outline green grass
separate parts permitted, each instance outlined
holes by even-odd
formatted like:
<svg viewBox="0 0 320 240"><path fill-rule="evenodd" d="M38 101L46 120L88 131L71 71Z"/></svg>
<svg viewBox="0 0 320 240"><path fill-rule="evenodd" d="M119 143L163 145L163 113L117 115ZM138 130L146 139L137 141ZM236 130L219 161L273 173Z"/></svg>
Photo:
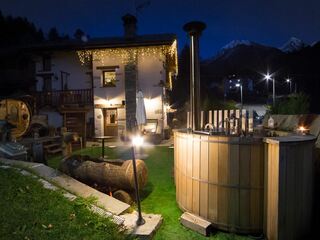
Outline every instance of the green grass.
<svg viewBox="0 0 320 240"><path fill-rule="evenodd" d="M162 239L168 240L172 239L176 240L181 239L197 239L236 240L250 239L242 236L220 232L216 232L216 233L207 238L184 227L180 224L179 219L182 213L180 209L178 208L175 197L175 189L173 175L173 150L166 147L153 147L144 151L150 156L145 161L148 168L148 183L141 194L142 203L141 204L143 212L150 213L161 214L164 219L160 229L157 232L154 239L158 240ZM129 149L120 151L115 149L106 148L105 154L111 158L118 158L129 159L130 157ZM81 151L82 154L90 155L96 157L100 156L101 152L99 146L94 148L88 148ZM48 161L49 165L53 166L57 166L61 158L56 156Z"/></svg>
<svg viewBox="0 0 320 240"><path fill-rule="evenodd" d="M52 239L66 239L70 240L75 239L100 239L126 239L131 238L120 231L118 226L111 222L109 219L103 218L93 213L85 207L89 204L89 200L81 199L71 202L62 196L61 192L44 189L39 181L29 176L24 176L13 169L0 169L0 239L12 240L19 239L31 240L37 239L41 240Z"/></svg>

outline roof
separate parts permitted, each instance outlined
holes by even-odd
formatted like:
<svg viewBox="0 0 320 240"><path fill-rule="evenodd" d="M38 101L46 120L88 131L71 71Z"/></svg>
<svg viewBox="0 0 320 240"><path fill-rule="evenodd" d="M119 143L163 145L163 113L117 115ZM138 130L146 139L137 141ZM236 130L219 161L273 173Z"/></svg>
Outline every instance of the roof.
<svg viewBox="0 0 320 240"><path fill-rule="evenodd" d="M119 37L92 38L89 38L88 41L84 41L76 39L72 39L53 41L49 41L42 43L34 45L28 46L27 49L34 50L72 50L91 49L108 48L131 47L148 46L171 45L176 38L176 34L151 34L149 35L138 35L133 38Z"/></svg>

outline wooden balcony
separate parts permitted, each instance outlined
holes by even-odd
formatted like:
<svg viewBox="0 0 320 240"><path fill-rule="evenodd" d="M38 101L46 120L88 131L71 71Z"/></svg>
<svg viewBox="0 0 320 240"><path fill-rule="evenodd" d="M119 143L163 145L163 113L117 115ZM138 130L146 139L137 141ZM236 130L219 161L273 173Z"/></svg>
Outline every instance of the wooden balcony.
<svg viewBox="0 0 320 240"><path fill-rule="evenodd" d="M79 89L75 90L61 90L46 92L35 92L36 102L38 108L40 108L46 106L54 107L83 106L89 106L93 105L93 93L92 89Z"/></svg>

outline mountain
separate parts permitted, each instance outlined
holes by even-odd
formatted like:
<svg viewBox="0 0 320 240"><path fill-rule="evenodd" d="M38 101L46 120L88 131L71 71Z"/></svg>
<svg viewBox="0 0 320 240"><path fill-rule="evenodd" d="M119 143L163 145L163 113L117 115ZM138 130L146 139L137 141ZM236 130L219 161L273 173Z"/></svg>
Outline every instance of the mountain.
<svg viewBox="0 0 320 240"><path fill-rule="evenodd" d="M319 72L320 66L318 59L320 55L320 40L311 45L307 45L297 38L292 38L280 49L263 45L253 42L245 40L233 41L228 44L221 49L216 56L201 62L201 87L207 96L223 96L224 92L223 87L224 80L231 78L252 79L256 96L252 96L252 100L260 96L264 99L267 97L261 95L266 93L265 86L263 79L263 75L268 71L275 74L277 94L288 94L288 89L285 79L290 76L296 87L298 92L302 91L310 96L310 107L313 112L320 113L320 104L318 104L318 97L320 90L320 76ZM243 94L248 94L245 89ZM248 102L248 96L246 98Z"/></svg>
<svg viewBox="0 0 320 240"><path fill-rule="evenodd" d="M245 40L241 40L239 41L233 41L226 45L219 51L217 55L209 59L202 62L202 69L200 69L210 83L213 80L217 80L229 75L238 74L242 73L248 75L255 74L258 72L262 72L267 71L268 66L270 67L285 55L283 52L276 48L271 47L262 45L257 43Z"/></svg>
<svg viewBox="0 0 320 240"><path fill-rule="evenodd" d="M295 52L300 50L308 46L308 45L301 40L295 37L291 37L281 48L278 48L282 51L286 53Z"/></svg>

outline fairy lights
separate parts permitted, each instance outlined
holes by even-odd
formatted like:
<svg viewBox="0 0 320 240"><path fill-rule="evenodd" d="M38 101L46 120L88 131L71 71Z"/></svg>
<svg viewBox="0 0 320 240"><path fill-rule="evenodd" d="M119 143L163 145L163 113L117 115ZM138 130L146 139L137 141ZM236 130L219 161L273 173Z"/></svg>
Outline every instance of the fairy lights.
<svg viewBox="0 0 320 240"><path fill-rule="evenodd" d="M170 45L151 46L135 47L111 48L100 49L82 50L78 50L77 53L79 59L82 65L84 65L89 62L94 61L101 61L103 64L105 59L121 59L122 63L125 64L135 59L139 56L146 57L158 57L156 58L169 57L174 61L176 69L178 61L177 54L177 42L176 40Z"/></svg>

